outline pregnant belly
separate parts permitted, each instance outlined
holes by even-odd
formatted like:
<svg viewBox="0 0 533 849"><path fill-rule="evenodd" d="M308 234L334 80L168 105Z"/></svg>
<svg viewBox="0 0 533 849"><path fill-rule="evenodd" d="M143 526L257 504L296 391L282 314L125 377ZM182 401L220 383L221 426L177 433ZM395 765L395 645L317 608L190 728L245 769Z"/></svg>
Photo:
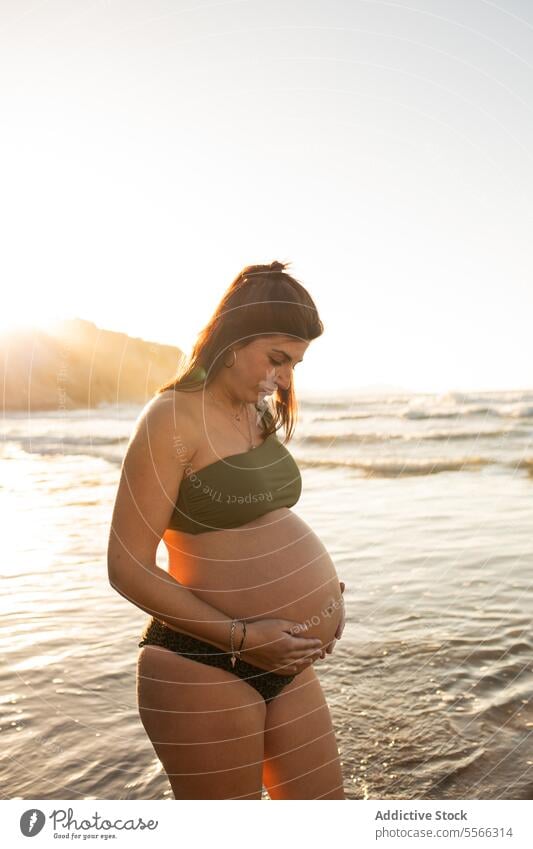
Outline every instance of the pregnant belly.
<svg viewBox="0 0 533 849"><path fill-rule="evenodd" d="M324 646L333 639L341 616L341 595L338 577L333 562L320 540L308 525L288 508L281 508L239 528L194 535L168 530L163 538L169 553L169 573L200 598L228 616L250 619L281 618L308 625L304 635L320 638Z"/></svg>

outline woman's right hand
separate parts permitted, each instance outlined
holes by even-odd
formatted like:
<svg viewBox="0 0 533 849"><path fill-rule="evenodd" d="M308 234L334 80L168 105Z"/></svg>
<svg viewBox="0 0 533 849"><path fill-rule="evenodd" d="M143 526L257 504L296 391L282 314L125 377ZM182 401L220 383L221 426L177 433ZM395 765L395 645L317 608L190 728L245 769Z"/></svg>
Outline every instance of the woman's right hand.
<svg viewBox="0 0 533 849"><path fill-rule="evenodd" d="M295 621L279 618L265 618L246 623L247 632L241 656L243 660L262 669L281 675L295 675L313 663L321 656L322 643L320 639L306 637L307 625Z"/></svg>

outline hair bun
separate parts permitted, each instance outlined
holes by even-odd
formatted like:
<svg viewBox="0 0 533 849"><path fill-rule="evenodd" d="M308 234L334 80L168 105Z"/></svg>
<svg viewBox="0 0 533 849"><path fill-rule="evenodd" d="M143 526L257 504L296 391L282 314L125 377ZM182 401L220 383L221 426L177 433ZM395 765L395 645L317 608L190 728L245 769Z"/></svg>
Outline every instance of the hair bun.
<svg viewBox="0 0 533 849"><path fill-rule="evenodd" d="M273 261L270 265L270 271L278 271L276 272L284 271L286 265L278 261Z"/></svg>

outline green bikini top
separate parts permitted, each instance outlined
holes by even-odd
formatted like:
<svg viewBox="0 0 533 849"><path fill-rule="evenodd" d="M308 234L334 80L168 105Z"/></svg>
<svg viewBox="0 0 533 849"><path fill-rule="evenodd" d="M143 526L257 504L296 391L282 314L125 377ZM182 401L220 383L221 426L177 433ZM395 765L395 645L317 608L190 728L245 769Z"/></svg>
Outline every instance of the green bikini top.
<svg viewBox="0 0 533 849"><path fill-rule="evenodd" d="M181 483L175 507L170 519L168 528L192 534L239 527L269 512L282 507L292 507L299 499L303 487L299 469L291 454L273 432L258 446L247 451L228 456L184 477Z"/></svg>

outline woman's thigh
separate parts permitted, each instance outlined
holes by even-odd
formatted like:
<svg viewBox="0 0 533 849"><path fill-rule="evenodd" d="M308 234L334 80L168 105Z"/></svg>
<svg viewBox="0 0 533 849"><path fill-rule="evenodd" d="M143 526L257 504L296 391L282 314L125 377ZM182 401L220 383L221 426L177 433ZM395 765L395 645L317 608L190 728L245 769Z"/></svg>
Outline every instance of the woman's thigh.
<svg viewBox="0 0 533 849"><path fill-rule="evenodd" d="M264 762L263 782L269 793L271 799L344 799L343 780L340 759L328 705L316 673L312 665L304 670L267 705L264 741Z"/></svg>
<svg viewBox="0 0 533 849"><path fill-rule="evenodd" d="M140 649L137 666L137 699L141 721L168 776L176 799L261 799L266 707L264 699L254 688L230 672L189 659L162 647L149 645Z"/></svg>

